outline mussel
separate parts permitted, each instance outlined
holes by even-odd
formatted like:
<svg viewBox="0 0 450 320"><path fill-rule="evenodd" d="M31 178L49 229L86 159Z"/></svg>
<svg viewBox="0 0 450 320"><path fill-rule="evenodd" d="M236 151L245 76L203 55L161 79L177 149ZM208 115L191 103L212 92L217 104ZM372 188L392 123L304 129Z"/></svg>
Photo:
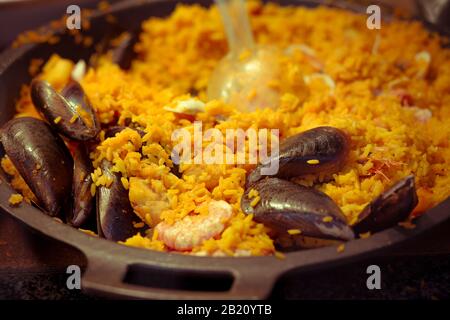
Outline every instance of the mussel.
<svg viewBox="0 0 450 320"><path fill-rule="evenodd" d="M398 223L406 220L418 202L415 186L414 176L410 175L398 182L388 190L384 192L365 207L359 216L358 222L353 227L354 231L358 234L369 232L377 232L394 226Z"/></svg>
<svg viewBox="0 0 450 320"><path fill-rule="evenodd" d="M36 79L31 82L31 97L34 105L43 117L61 134L73 140L86 141L95 137L100 132L100 127L98 118L88 99L79 83L73 80L68 83L60 94L48 83L42 80Z"/></svg>
<svg viewBox="0 0 450 320"><path fill-rule="evenodd" d="M43 121L29 117L22 117L13 119L6 123L0 131L0 139L6 153L39 201L38 205L42 207L50 216L58 216L67 201L71 191L73 171L73 161L69 151L60 136L54 133L48 124Z"/></svg>
<svg viewBox="0 0 450 320"><path fill-rule="evenodd" d="M127 32L122 33L116 46L111 49L111 58L113 62L119 65L122 70L127 70L131 67L131 63L135 56L134 47L138 39L138 38L135 34Z"/></svg>
<svg viewBox="0 0 450 320"><path fill-rule="evenodd" d="M91 192L92 179L91 174L93 171L92 164L89 158L87 149L84 144L80 144L73 150L74 167L73 171L72 194L73 203L72 208L68 213L66 218L68 223L73 226L78 228L86 224L92 215L95 206L94 197Z"/></svg>
<svg viewBox="0 0 450 320"><path fill-rule="evenodd" d="M137 32L131 32L127 31L121 26L117 24L114 24L109 27L107 32L97 46L96 53L92 54L90 59L89 64L94 67L98 66L101 55L108 55L112 62L118 65L121 69L126 70L130 68L132 60L137 56L134 50L134 46L138 40Z"/></svg>
<svg viewBox="0 0 450 320"><path fill-rule="evenodd" d="M354 238L354 234L351 228L347 225L345 217L338 206L325 194L315 189L302 186L292 182L276 178L266 178L254 183L251 187L246 190L241 199L241 207L244 212L248 214L254 214L254 220L267 226L277 233L282 235L287 233L289 229L299 229L302 235L307 236L324 239L350 240ZM256 205L252 206L253 199L248 196L253 188L259 193L260 200Z"/></svg>
<svg viewBox="0 0 450 320"><path fill-rule="evenodd" d="M133 127L123 126L118 125L116 126L112 126L105 130L105 139L108 138L114 137L115 136L122 131L128 128L130 128L137 132L141 137L141 138L145 135L145 131L142 129Z"/></svg>
<svg viewBox="0 0 450 320"><path fill-rule="evenodd" d="M109 138L114 137L119 133L125 129L127 128L124 126L112 126L105 130L105 139Z"/></svg>
<svg viewBox="0 0 450 320"><path fill-rule="evenodd" d="M110 178L112 182L109 186L102 185L97 188L97 226L99 235L113 241L123 241L139 232L134 226L133 222L139 220L134 211L130 203L128 193L121 182L120 175L111 171L112 164L107 160L103 160L100 166L102 174Z"/></svg>
<svg viewBox="0 0 450 320"><path fill-rule="evenodd" d="M330 174L339 171L345 163L349 150L349 140L346 134L342 130L332 127L326 126L322 126L297 134L286 139L280 143L278 155L269 158L255 168L249 175L247 179L247 187L263 178L262 169L269 166L274 161L278 161L279 167L278 172L273 176L285 179L299 176L307 174Z"/></svg>

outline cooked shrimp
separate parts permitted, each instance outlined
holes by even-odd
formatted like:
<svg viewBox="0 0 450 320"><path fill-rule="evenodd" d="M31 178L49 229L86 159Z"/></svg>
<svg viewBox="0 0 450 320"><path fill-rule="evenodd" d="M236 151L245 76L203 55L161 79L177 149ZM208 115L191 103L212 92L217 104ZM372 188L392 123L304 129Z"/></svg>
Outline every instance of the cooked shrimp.
<svg viewBox="0 0 450 320"><path fill-rule="evenodd" d="M218 201L212 200L208 206L208 215L187 216L171 225L164 222L159 223L156 227L156 231L158 232L158 238L168 247L180 251L190 250L199 245L204 241L212 238L220 234L225 229L225 225L232 215L232 208L228 203L222 200Z"/></svg>

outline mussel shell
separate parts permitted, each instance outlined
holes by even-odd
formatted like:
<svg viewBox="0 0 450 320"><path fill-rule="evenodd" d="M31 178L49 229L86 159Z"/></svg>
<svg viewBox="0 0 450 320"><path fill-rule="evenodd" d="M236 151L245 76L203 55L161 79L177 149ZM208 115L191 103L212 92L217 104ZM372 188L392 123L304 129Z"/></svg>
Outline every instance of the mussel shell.
<svg viewBox="0 0 450 320"><path fill-rule="evenodd" d="M134 50L134 46L138 40L138 34L141 32L133 32L125 31L126 29L117 24L112 24L108 29L107 33L103 37L96 47L97 48L96 53L90 56L89 65L93 67L98 67L101 56L108 55L113 63L117 64L121 69L125 70L129 69L133 60L136 56L136 52Z"/></svg>
<svg viewBox="0 0 450 320"><path fill-rule="evenodd" d="M91 192L91 184L93 183L91 175L93 171L93 167L88 155L88 152L84 144L79 144L75 149L73 153L74 164L72 188L72 195L73 199L72 210L68 213L66 218L68 223L77 228L83 226L92 217L95 204L95 199Z"/></svg>
<svg viewBox="0 0 450 320"><path fill-rule="evenodd" d="M278 155L271 157L258 166L250 174L247 179L248 186L264 177L261 172L262 168L269 166L271 161L278 161L279 165L278 173L272 176L283 178L290 178L310 174L331 174L340 170L345 163L349 152L349 140L346 134L341 130L333 127L323 126L308 130L288 138L280 143ZM318 160L319 164L310 164L307 160Z"/></svg>
<svg viewBox="0 0 450 320"><path fill-rule="evenodd" d="M145 131L139 128L130 127L117 125L118 126L112 126L108 127L105 131L105 139L108 138L114 137L119 133L124 130L124 129L129 128L135 131L139 134L141 138L145 135Z"/></svg>
<svg viewBox="0 0 450 320"><path fill-rule="evenodd" d="M115 47L111 49L111 61L119 65L122 70L128 70L131 66L132 61L136 55L134 51L134 46L139 38L135 34L126 32L121 35L120 42Z"/></svg>
<svg viewBox="0 0 450 320"><path fill-rule="evenodd" d="M93 138L99 133L100 129L99 121L97 116L82 88L76 81L71 80L60 94L48 83L38 79L34 79L31 84L31 97L34 105L40 113L50 124L54 128L60 133L69 138L74 140L85 141ZM82 114L77 111L79 107ZM77 118L73 121L73 117ZM59 118L59 121L54 121Z"/></svg>
<svg viewBox="0 0 450 320"><path fill-rule="evenodd" d="M86 119L82 115L80 118L83 122L87 128L85 134L87 136L93 138L98 134L100 130L100 126L98 117L88 98L80 84L76 80L72 80L62 89L61 94L70 104L76 106L80 106L84 110Z"/></svg>
<svg viewBox="0 0 450 320"><path fill-rule="evenodd" d="M105 130L105 139L109 138L114 137L119 133L125 129L127 128L124 126L110 126L109 128Z"/></svg>
<svg viewBox="0 0 450 320"><path fill-rule="evenodd" d="M180 171L180 167L179 164L173 163L173 165L170 171L173 174L177 177L181 179L183 175Z"/></svg>
<svg viewBox="0 0 450 320"><path fill-rule="evenodd" d="M365 207L359 216L358 222L353 227L355 233L360 234L368 232L374 233L394 226L407 219L410 214L417 204L418 200L415 185L414 176L410 175L397 183L379 196Z"/></svg>
<svg viewBox="0 0 450 320"><path fill-rule="evenodd" d="M6 153L36 197L39 201L38 205L42 207L50 216L58 216L67 201L71 193L71 189L73 172L73 161L69 151L61 138L51 130L48 124L43 121L34 118L26 117L22 117L13 119L6 123L0 131L0 138Z"/></svg>
<svg viewBox="0 0 450 320"><path fill-rule="evenodd" d="M115 241L123 241L139 232L132 223L139 220L132 207L129 200L128 192L124 187L120 179L120 174L111 172L111 164L108 160L103 160L100 166L103 174L113 179L110 187L102 186L97 187L97 226L99 235L107 239Z"/></svg>
<svg viewBox="0 0 450 320"><path fill-rule="evenodd" d="M286 234L289 229L299 229L304 236L326 239L349 240L355 238L351 228L347 225L345 217L339 207L325 194L315 189L302 186L289 181L276 178L266 178L255 183L249 188L244 193L241 200L241 207L244 212L248 214L254 214L254 220L267 226L279 234ZM261 199L253 208L251 205L252 199L248 196L251 189L257 190ZM331 215L332 221L324 223L323 218Z"/></svg>

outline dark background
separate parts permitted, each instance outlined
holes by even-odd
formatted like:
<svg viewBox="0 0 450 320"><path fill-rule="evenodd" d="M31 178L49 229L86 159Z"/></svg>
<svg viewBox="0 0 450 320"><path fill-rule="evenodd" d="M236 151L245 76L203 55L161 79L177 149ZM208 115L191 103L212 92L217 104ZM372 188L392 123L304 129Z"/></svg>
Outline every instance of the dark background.
<svg viewBox="0 0 450 320"><path fill-rule="evenodd" d="M447 223L417 239L381 256L335 269L303 274L292 274L280 280L274 290L272 298L306 299L450 299L450 220ZM85 267L86 261L82 253L68 246L46 238L20 224L4 213L0 212L0 299L93 299L76 290L68 290L65 284L67 276L65 272L68 265L75 264ZM71 1L61 0L27 1L32 3L5 4L0 0L0 49L6 47L15 37L20 32L34 28L64 15L68 5L76 3L82 8L95 7L98 1L84 0ZM382 273L382 290L368 290L366 286L366 267L372 264L380 265Z"/></svg>

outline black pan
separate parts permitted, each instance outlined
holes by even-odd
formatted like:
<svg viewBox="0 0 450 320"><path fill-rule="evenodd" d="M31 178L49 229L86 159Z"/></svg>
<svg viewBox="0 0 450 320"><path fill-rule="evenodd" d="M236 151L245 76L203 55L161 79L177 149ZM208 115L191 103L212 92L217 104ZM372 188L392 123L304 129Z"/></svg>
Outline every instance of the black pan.
<svg viewBox="0 0 450 320"><path fill-rule="evenodd" d="M179 254L165 253L127 247L113 242L87 235L67 225L58 222L42 213L39 209L25 203L17 207L11 207L8 203L9 196L14 192L7 183L0 183L0 208L32 228L50 237L68 244L80 250L86 255L88 263L87 268L82 278L82 288L88 292L118 297L161 299L263 299L269 295L277 279L288 272L303 272L314 269L325 268L330 269L338 265L361 259L384 251L393 246L412 238L450 218L450 198L429 211L418 219L416 228L410 229L395 227L376 234L367 239L356 240L346 243L344 252L338 253L335 246L288 253L283 260L271 257L219 258L187 256ZM51 54L56 52L63 56L74 60L87 59L92 53L92 49L77 46L69 36L63 36L60 42L55 45L41 44L29 44L13 49L9 49L0 56L0 126L14 115L14 103L18 96L21 85L31 82L28 67L32 58L48 59ZM141 22L150 16L166 16L173 10L176 2L159 0L135 0L118 4L112 7L112 11L121 25L132 31L138 30ZM98 42L110 27L104 18L104 13L95 13L92 18L92 26L88 33ZM304 0L293 3L305 4Z"/></svg>

